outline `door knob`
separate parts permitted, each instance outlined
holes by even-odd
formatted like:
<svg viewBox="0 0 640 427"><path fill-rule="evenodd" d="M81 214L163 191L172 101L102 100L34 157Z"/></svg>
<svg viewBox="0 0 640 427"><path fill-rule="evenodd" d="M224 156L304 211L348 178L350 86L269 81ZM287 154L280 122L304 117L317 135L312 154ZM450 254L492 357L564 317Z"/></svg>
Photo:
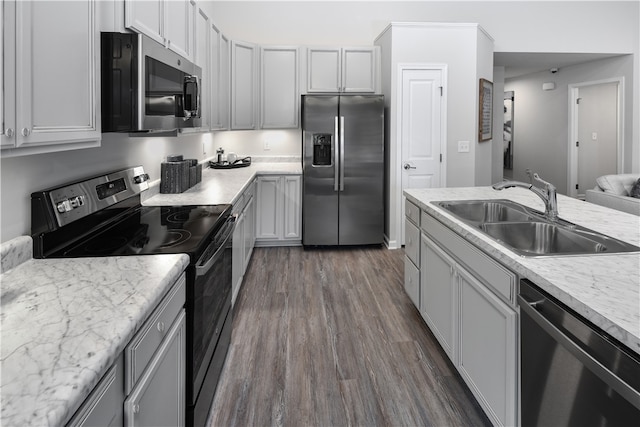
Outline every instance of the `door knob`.
<svg viewBox="0 0 640 427"><path fill-rule="evenodd" d="M408 163L405 163L403 167L404 167L405 170L414 169L415 169L417 168L412 166Z"/></svg>

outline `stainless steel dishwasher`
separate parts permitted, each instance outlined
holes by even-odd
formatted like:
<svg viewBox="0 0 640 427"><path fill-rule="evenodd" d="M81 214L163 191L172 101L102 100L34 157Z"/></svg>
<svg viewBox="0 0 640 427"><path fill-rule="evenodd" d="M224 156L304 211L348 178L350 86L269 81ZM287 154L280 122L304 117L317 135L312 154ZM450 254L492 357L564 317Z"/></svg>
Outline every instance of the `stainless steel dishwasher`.
<svg viewBox="0 0 640 427"><path fill-rule="evenodd" d="M608 335L527 280L521 280L518 300L520 309L521 361L521 426L640 426L640 357Z"/></svg>

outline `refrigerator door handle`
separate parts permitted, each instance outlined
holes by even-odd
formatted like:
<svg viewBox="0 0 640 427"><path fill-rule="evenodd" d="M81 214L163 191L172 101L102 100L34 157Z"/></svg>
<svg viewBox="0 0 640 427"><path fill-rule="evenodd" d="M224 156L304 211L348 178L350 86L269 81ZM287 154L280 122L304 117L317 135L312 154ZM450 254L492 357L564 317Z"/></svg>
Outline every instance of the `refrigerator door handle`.
<svg viewBox="0 0 640 427"><path fill-rule="evenodd" d="M334 153L334 192L339 191L339 166L337 140L339 133L338 120L338 116L335 116L334 121L334 137L332 141Z"/></svg>
<svg viewBox="0 0 640 427"><path fill-rule="evenodd" d="M340 116L340 143L339 141L340 148L340 160L339 164L340 168L340 191L344 191L344 135L345 131L344 122L344 116Z"/></svg>

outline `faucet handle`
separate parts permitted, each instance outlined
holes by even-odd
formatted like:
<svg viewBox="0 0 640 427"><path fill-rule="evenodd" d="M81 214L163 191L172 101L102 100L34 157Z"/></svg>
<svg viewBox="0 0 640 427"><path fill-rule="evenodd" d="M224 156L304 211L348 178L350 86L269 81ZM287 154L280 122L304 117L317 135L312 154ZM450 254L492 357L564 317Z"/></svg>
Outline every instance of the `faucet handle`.
<svg viewBox="0 0 640 427"><path fill-rule="evenodd" d="M544 184L547 189L555 189L555 186L552 184L542 179L537 173L533 173L533 178L539 182L543 184Z"/></svg>
<svg viewBox="0 0 640 427"><path fill-rule="evenodd" d="M525 172L529 178L530 185L531 184L533 184L533 177L532 172L530 168L527 168L525 171Z"/></svg>

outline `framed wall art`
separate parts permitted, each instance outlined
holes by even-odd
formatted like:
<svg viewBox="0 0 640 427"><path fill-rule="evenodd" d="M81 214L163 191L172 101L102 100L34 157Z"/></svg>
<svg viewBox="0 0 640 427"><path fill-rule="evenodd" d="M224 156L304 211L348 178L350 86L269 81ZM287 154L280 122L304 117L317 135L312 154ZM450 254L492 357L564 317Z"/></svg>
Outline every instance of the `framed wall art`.
<svg viewBox="0 0 640 427"><path fill-rule="evenodd" d="M478 138L479 142L487 141L492 139L493 101L493 83L481 77L479 85L479 126L478 130L479 132Z"/></svg>

